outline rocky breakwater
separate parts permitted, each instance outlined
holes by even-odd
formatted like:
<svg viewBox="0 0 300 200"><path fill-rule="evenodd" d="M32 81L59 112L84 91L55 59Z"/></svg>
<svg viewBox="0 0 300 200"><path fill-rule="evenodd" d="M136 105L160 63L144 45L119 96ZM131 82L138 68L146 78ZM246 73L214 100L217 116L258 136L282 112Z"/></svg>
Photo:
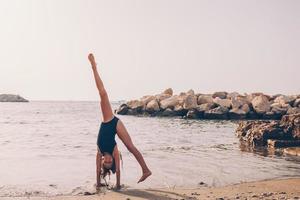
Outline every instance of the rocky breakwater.
<svg viewBox="0 0 300 200"><path fill-rule="evenodd" d="M136 100L132 100L120 106L115 112L122 115L139 115L162 116L180 116L185 118L200 119L281 119L282 116L286 114L291 114L300 113L300 95L274 95L272 96L261 93L241 94L235 92L231 93L225 92L216 92L212 94L197 94L192 90L175 95L173 93L173 89L169 88L162 93L155 95L148 95Z"/></svg>
<svg viewBox="0 0 300 200"><path fill-rule="evenodd" d="M29 102L29 101L22 97L18 95L8 94L0 94L0 102Z"/></svg>
<svg viewBox="0 0 300 200"><path fill-rule="evenodd" d="M296 114L284 115L280 121L273 120L267 121L261 120L263 121L244 121L240 122L236 131L237 136L240 138L241 142L253 147L264 147L264 146L272 148L293 147L299 147L297 148L292 148L284 149L284 152L291 154L298 155L300 156L300 113Z"/></svg>

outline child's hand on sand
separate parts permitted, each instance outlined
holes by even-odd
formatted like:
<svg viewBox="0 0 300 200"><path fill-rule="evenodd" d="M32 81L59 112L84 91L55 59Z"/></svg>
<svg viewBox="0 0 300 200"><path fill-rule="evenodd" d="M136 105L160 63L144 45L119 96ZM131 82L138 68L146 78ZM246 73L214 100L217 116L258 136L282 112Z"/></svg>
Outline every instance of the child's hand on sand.
<svg viewBox="0 0 300 200"><path fill-rule="evenodd" d="M94 55L91 53L88 55L88 58L92 66L92 69L96 69L97 65L95 61Z"/></svg>
<svg viewBox="0 0 300 200"><path fill-rule="evenodd" d="M112 190L117 191L121 190L122 188L122 186L121 185L117 185L113 187Z"/></svg>

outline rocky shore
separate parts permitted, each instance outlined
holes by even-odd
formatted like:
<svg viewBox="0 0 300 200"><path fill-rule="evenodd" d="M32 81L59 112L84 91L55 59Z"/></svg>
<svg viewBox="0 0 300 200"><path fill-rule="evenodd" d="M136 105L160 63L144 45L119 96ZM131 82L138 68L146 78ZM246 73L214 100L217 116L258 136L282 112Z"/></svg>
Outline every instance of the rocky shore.
<svg viewBox="0 0 300 200"><path fill-rule="evenodd" d="M168 88L162 93L155 95L147 95L137 100L132 100L120 106L115 112L121 115L138 115L161 116L179 116L192 119L275 119L279 120L283 115L300 113L300 95L269 95L261 93L241 94L236 92L230 93L224 91L211 94L196 94L192 89L187 92L183 92L178 95L174 95L172 89Z"/></svg>
<svg viewBox="0 0 300 200"><path fill-rule="evenodd" d="M18 95L8 94L0 94L0 102L29 102L28 100Z"/></svg>
<svg viewBox="0 0 300 200"><path fill-rule="evenodd" d="M296 155L300 156L300 113L296 114L284 115L280 121L271 120L269 121L245 121L239 122L238 128L236 130L237 135L244 144L254 147L284 148L283 152L287 154Z"/></svg>

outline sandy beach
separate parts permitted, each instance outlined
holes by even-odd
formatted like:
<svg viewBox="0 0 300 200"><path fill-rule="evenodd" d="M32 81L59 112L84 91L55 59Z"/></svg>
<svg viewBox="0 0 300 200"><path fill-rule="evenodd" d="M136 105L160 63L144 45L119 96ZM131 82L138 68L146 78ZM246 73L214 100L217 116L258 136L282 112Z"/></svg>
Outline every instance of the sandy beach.
<svg viewBox="0 0 300 200"><path fill-rule="evenodd" d="M199 199L219 199L217 200L226 199L300 199L300 178L293 178L291 179L271 180L255 182L244 183L220 187L216 187L206 188L206 187L191 189L176 188L164 189L124 189L118 192L112 191L108 191L97 194L93 194L82 196L66 196L44 197L30 197L0 198L4 200L10 200L15 199L19 200L24 199L41 200L43 199L50 200L117 200L121 199L128 200L140 200L144 199L159 200L168 200Z"/></svg>

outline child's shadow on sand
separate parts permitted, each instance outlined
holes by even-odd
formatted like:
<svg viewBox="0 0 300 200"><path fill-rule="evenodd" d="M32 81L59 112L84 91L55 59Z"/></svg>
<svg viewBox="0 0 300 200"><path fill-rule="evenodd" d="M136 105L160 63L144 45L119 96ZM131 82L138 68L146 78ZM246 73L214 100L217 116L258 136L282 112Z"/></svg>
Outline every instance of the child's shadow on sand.
<svg viewBox="0 0 300 200"><path fill-rule="evenodd" d="M118 193L130 196L142 198L152 200L177 200L178 198L183 199L188 198L188 196L183 195L175 193L176 192L170 192L159 190L155 190L149 189L145 190L131 189L130 189L128 190L115 191L118 192ZM168 195L175 196L177 198L171 197Z"/></svg>

